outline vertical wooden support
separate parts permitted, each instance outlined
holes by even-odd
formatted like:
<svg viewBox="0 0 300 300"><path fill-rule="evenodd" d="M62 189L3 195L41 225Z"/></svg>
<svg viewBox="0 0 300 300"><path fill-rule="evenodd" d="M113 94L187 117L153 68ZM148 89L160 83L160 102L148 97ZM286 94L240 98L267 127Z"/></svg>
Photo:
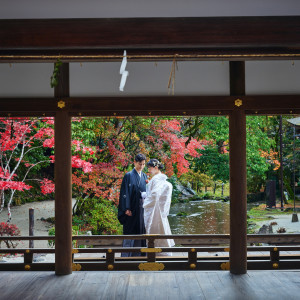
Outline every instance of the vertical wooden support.
<svg viewBox="0 0 300 300"><path fill-rule="evenodd" d="M115 262L115 253L111 250L113 249L108 249L106 255L106 263L109 264L114 264Z"/></svg>
<svg viewBox="0 0 300 300"><path fill-rule="evenodd" d="M270 261L273 262L279 262L280 258L280 253L278 249L279 248L274 247L271 251L270 249Z"/></svg>
<svg viewBox="0 0 300 300"><path fill-rule="evenodd" d="M148 252L147 255L147 261L150 262L155 262L156 260L156 253L154 252ZM155 248L155 238L151 237L148 237L148 248Z"/></svg>
<svg viewBox="0 0 300 300"><path fill-rule="evenodd" d="M24 254L24 264L32 264L33 260L33 254L28 248Z"/></svg>
<svg viewBox="0 0 300 300"><path fill-rule="evenodd" d="M65 63L61 67L58 85L55 89L55 97L58 98L59 103L55 119L55 229L55 269L56 275L66 275L72 273L72 200L71 177L71 119L68 113L67 106L63 98L65 97L69 97L69 64Z"/></svg>
<svg viewBox="0 0 300 300"><path fill-rule="evenodd" d="M195 249L193 247L188 253L188 263L191 264L197 264L197 253Z"/></svg>
<svg viewBox="0 0 300 300"><path fill-rule="evenodd" d="M34 236L34 208L29 208L29 236ZM34 240L29 240L29 248L34 248Z"/></svg>
<svg viewBox="0 0 300 300"><path fill-rule="evenodd" d="M230 155L230 272L234 274L243 274L247 272L247 193L246 170L246 117L242 101L239 101L238 96L241 96L245 94L245 63L237 61L235 62L230 62L230 94L237 97L237 98L234 104L234 109L229 117L229 133Z"/></svg>

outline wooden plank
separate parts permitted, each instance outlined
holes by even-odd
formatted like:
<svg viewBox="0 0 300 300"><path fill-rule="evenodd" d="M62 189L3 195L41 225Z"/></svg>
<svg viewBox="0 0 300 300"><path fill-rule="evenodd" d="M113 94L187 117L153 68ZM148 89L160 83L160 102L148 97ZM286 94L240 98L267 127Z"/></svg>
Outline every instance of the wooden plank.
<svg viewBox="0 0 300 300"><path fill-rule="evenodd" d="M66 275L72 273L72 197L71 176L72 172L71 165L71 119L64 107L60 107L60 111L56 111L55 122L55 226L56 230L55 235L55 270L57 275ZM55 89L55 95L59 97L69 97L69 65L64 63L61 67L59 81L58 85Z"/></svg>
<svg viewBox="0 0 300 300"><path fill-rule="evenodd" d="M126 299L128 286L129 284L129 276L127 276L121 273L111 273L111 271L108 275L108 281L102 294L101 293L101 298L104 299Z"/></svg>
<svg viewBox="0 0 300 300"><path fill-rule="evenodd" d="M239 281L235 280L235 285L238 290L242 293L242 298L247 298L247 295L251 294L252 299L258 299L263 297L263 299L267 298L268 300L269 296L267 290L266 290L261 282L260 281L257 285L251 279L248 274L244 274L241 276L239 276Z"/></svg>
<svg viewBox="0 0 300 300"><path fill-rule="evenodd" d="M65 49L81 50L82 55L85 51L104 49L159 49L160 53L171 48L195 50L201 48L212 49L247 49L250 53L253 48L265 50L269 48L273 50L279 48L282 52L299 51L300 43L300 16L272 16L270 17L222 17L180 18L133 18L111 19L52 19L0 20L0 37L1 43L0 50L27 50L27 53L45 55L54 50L58 51Z"/></svg>
<svg viewBox="0 0 300 300"><path fill-rule="evenodd" d="M286 288L284 292L286 292L286 294L285 298L288 299L298 299L299 297L299 290L300 284L299 279L299 275L296 270L296 272L274 272L272 278L276 277L277 281L274 280L274 284L278 284L278 286L285 286Z"/></svg>
<svg viewBox="0 0 300 300"><path fill-rule="evenodd" d="M288 49L283 46L281 47L275 47L262 48L261 46L248 48L237 47L228 48L230 47L190 48L145 48L141 49L137 48L133 48L127 51L127 59L131 62L144 62L173 61L174 57L178 61L261 61L272 60L300 60L300 55L298 47ZM110 49L48 49L42 53L37 49L16 49L4 50L0 49L0 63L17 63L22 62L29 63L34 62L44 63L55 62L59 59L64 62L120 62L123 58L123 49L110 48Z"/></svg>
<svg viewBox="0 0 300 300"><path fill-rule="evenodd" d="M27 249L23 248L19 249L2 249L4 248L0 249L0 253L9 253L13 254L20 253L24 253L28 252L28 250L32 253L55 253L55 249L45 248L44 249L42 248Z"/></svg>
<svg viewBox="0 0 300 300"><path fill-rule="evenodd" d="M127 56L128 61L133 62L142 62L173 61L174 57L179 61L224 61L228 60L232 61L271 60L300 60L300 54L297 48L291 49L287 49L276 47L263 48L259 47L247 48L219 48L211 47L209 48L201 48L187 49L179 48L157 49L153 48L135 49L130 49ZM64 62L120 62L123 57L123 50L115 49L59 49L48 49L42 52L38 50L29 49L13 50L0 50L0 63L30 63L34 62L45 63L55 62L59 59Z"/></svg>
<svg viewBox="0 0 300 300"><path fill-rule="evenodd" d="M266 289L271 288L274 293L283 299L292 299L297 297L293 288L293 281L289 281L287 277L286 282L283 282L282 278L279 278L282 276L278 276L278 272L273 272L273 273L269 275L269 279L261 274L257 274L258 279L261 279ZM283 283L285 285L286 289L283 290L282 287Z"/></svg>
<svg viewBox="0 0 300 300"><path fill-rule="evenodd" d="M27 272L27 276L12 276L10 279L14 281L9 282L6 286L2 287L1 292L1 298L4 299L29 299L29 292L34 284L35 281L38 276L38 274L34 272L29 277Z"/></svg>
<svg viewBox="0 0 300 300"><path fill-rule="evenodd" d="M35 263L31 264L17 263L0 263L0 271L43 271L54 271L55 269L55 264L53 263ZM30 270L26 270L24 266L28 265L30 266Z"/></svg>
<svg viewBox="0 0 300 300"><path fill-rule="evenodd" d="M240 108L238 103L236 103L236 107L229 116L229 134L230 156L230 272L234 274L243 274L247 272L247 187L246 178L247 174L246 163L246 116L244 110ZM245 91L245 62L230 62L230 95L243 95Z"/></svg>
<svg viewBox="0 0 300 300"><path fill-rule="evenodd" d="M152 294L155 289L153 288L154 284L154 276L149 276L149 273L145 272L141 272L137 273L135 272L131 272L129 276L128 287L126 298L125 297L122 299L134 299L138 298L143 299L155 299Z"/></svg>
<svg viewBox="0 0 300 300"><path fill-rule="evenodd" d="M300 113L300 95L275 95L239 96L225 96L154 96L142 97L73 97L43 98L0 98L0 116L5 117L34 116L53 116L59 110L57 101L64 100L66 105L65 109L69 112L70 116L133 116L137 115L144 116L167 115L181 116L190 115L228 115L235 107L235 99L242 99L242 106L245 110L246 114L254 115L277 114L295 114Z"/></svg>
<svg viewBox="0 0 300 300"><path fill-rule="evenodd" d="M81 287L77 287L79 288L74 293L74 295L78 295L78 299L83 299L87 298L96 299L104 299L100 296L103 294L106 287L109 282L110 277L107 272L96 272L98 273L90 272L75 272L72 274L72 278L75 274L76 280L73 286L77 286L79 281L81 280ZM83 274L87 275L83 278L86 280L82 281L82 275L82 274ZM86 296L89 295L89 297Z"/></svg>
<svg viewBox="0 0 300 300"><path fill-rule="evenodd" d="M173 272L167 272L165 273L161 273L154 277L154 283L153 285L149 285L149 290L152 291L154 286L155 287L159 285L159 289L155 289L156 291L156 295L157 295L155 299L160 299L158 298L165 299L175 299L179 297L180 293L179 294L180 288L180 283L179 285L176 279L176 274ZM150 297L144 299L153 299L150 293ZM160 291L164 291L164 292L160 297ZM183 299L185 298L180 298Z"/></svg>
<svg viewBox="0 0 300 300"><path fill-rule="evenodd" d="M181 282L179 286L180 296L178 296L182 299L205 299L205 295L202 290L198 280L196 276L192 273L186 273L186 272L182 274L178 273L175 274L175 275L177 283ZM216 299L216 297L215 297L211 299Z"/></svg>
<svg viewBox="0 0 300 300"><path fill-rule="evenodd" d="M249 277L247 274L243 274L238 276L238 281L237 278L232 274L226 274L222 276L226 278L229 285L230 287L231 285L231 291L228 291L228 293L233 296L231 297L234 299L259 299L260 295L258 292L253 290L253 287L249 281Z"/></svg>
<svg viewBox="0 0 300 300"><path fill-rule="evenodd" d="M248 260L247 265L248 270L277 270L296 269L300 269L300 261L298 260L283 260L278 263L278 267L274 268L273 263L268 260Z"/></svg>
<svg viewBox="0 0 300 300"><path fill-rule="evenodd" d="M294 277L295 273L294 271L286 271L285 274L288 279L290 279L290 282L292 282L300 286L300 278L299 276L295 276ZM277 276L276 276L278 280L279 275L278 278Z"/></svg>
<svg viewBox="0 0 300 300"><path fill-rule="evenodd" d="M261 243L261 242L275 245L286 244L300 244L300 234L271 234L263 235L249 234L251 235L247 235L247 242L250 243Z"/></svg>
<svg viewBox="0 0 300 300"><path fill-rule="evenodd" d="M226 271L227 272L213 272L213 273L220 283L220 288L222 289L223 293L221 299L230 299L228 298L237 299L243 299L243 297L240 291L236 287L234 278L237 277ZM204 273L201 277L206 275L206 273ZM206 287L204 291L208 292ZM238 276L239 279L242 276ZM197 275L199 278L199 273ZM210 299L212 298L207 298Z"/></svg>
<svg viewBox="0 0 300 300"><path fill-rule="evenodd" d="M77 243L78 246L84 245L88 246L101 247L109 246L107 247L121 247L122 245L123 239L119 239L115 240L78 240Z"/></svg>
<svg viewBox="0 0 300 300"><path fill-rule="evenodd" d="M0 236L0 240L31 240L54 240L55 238L55 236L6 236ZM39 248L35 248L33 249L37 249Z"/></svg>
<svg viewBox="0 0 300 300"><path fill-rule="evenodd" d="M200 245L204 243L213 244L227 244L231 236L228 234L187 234L185 235L177 234L175 235L158 235L154 237L157 239L174 239L180 243L189 245L194 244L198 244ZM282 250L286 249L291 250L295 250L299 248L299 246L289 246L289 244L300 245L300 234L248 234L247 239L248 243L267 243L276 245L279 244L288 244L285 246L278 246L278 248ZM79 236L73 236L72 239L79 241L92 241L102 243L106 245L115 241L119 243L124 239L124 235L81 235ZM54 240L56 236L6 236L8 237L0 236L0 240L21 240L25 241L30 239L35 240ZM271 246L248 246L249 251L262 249L268 251L273 247ZM147 235L126 235L126 238L135 239L147 239ZM0 249L0 252L4 251L24 251L27 249ZM46 249L34 248L33 250L37 252L45 250L49 251L53 251L53 249ZM221 249L224 247L209 247L208 249L215 250ZM78 250L90 251L88 249L83 249L79 248ZM202 246L196 251L201 251Z"/></svg>
<svg viewBox="0 0 300 300"><path fill-rule="evenodd" d="M217 288L216 290L214 283L212 282L215 281L216 281L216 273L212 273L208 274L209 273L202 273L198 272L195 274L193 274L196 278L203 294L205 300L206 299L222 299L221 295L219 293ZM210 277L207 275L209 275L212 274L214 278L214 280L212 281Z"/></svg>
<svg viewBox="0 0 300 300"><path fill-rule="evenodd" d="M149 116L162 113L171 114L179 113L180 115L197 114L203 109L218 114L220 110L227 111L231 110L234 105L234 99L224 96L211 96L207 97L195 96L175 96L177 97L169 96L160 96L152 97L116 97L88 98L88 99L79 97L77 98L72 98L69 105L71 114L75 115L80 112L85 112L85 114L92 114L96 111L101 111L103 113L114 112L118 115L137 115L137 114Z"/></svg>
<svg viewBox="0 0 300 300"><path fill-rule="evenodd" d="M258 296L262 299L269 299L272 297L273 300L274 298L275 293L270 293L270 290L266 289L266 288L263 281L261 280L261 276L265 277L272 283L271 275L273 274L272 272L268 271L258 271L260 272L254 271L248 271L247 277L248 276L254 293L256 293L257 291Z"/></svg>
<svg viewBox="0 0 300 300"><path fill-rule="evenodd" d="M284 299L298 299L300 290L299 271L292 272L284 271L249 271L247 275L237 276L233 275L228 272L167 272L163 273L157 272L94 272L76 272L71 276L53 276L53 272L0 272L0 281L1 299L90 299L196 299Z"/></svg>
<svg viewBox="0 0 300 300"><path fill-rule="evenodd" d="M185 271L214 270L221 270L221 264L229 260L221 260L216 261L212 260L208 261L201 261L201 263L197 263L196 268L192 269L191 270L190 265L186 260L176 261L173 262L164 260L159 262L164 264L164 271L182 271L187 270ZM113 271L139 271L139 263L145 263L145 260L135 261L126 261L128 262L123 261L116 261L113 267ZM101 262L90 262L84 261L80 263L81 267L81 271L108 271L108 264Z"/></svg>
<svg viewBox="0 0 300 300"><path fill-rule="evenodd" d="M100 255L96 256L94 255L92 256L88 254L84 255L83 254L79 256L75 256L74 262L105 262L106 258ZM158 256L156 259L157 262L164 261L170 261L174 262L179 261L188 261L188 256L181 253L179 255L167 256ZM219 252L217 256L209 255L205 255L197 256L197 263L201 263L201 262L206 260L215 261L221 261L219 260L229 259L229 255L227 254L222 255L221 256ZM257 254L249 255L247 257L248 260L266 260L264 261L270 260L270 254L255 253ZM287 260L291 260L296 261L300 259L300 253L296 254L280 254L280 261ZM116 262L133 261L139 261L144 260L139 257L129 257L131 258L123 257L118 257L114 259ZM193 263L190 260L189 263ZM143 259L146 261L146 258Z"/></svg>
<svg viewBox="0 0 300 300"><path fill-rule="evenodd" d="M128 239L146 239L150 238L161 239L170 239L174 238L181 239L188 239L186 240L192 239L205 240L209 239L213 240L218 239L222 239L229 240L230 237L229 234L187 234L165 235L150 235L144 234L146 235L90 235L83 235L73 236L73 240L88 240L86 239L95 240L102 240L100 239L107 240L113 240L124 239L125 236ZM290 236L294 237L299 236L300 238L300 234L285 234L286 236ZM263 237L266 235L256 235L255 236ZM275 236L282 236L278 234L276 235L272 235ZM10 239L16 239L18 238L14 237Z"/></svg>
<svg viewBox="0 0 300 300"><path fill-rule="evenodd" d="M175 273L165 272L163 273L159 272L151 273L155 276L149 276L149 272L131 272L130 277L126 300L127 299L175 299L179 296L178 287L175 277Z"/></svg>

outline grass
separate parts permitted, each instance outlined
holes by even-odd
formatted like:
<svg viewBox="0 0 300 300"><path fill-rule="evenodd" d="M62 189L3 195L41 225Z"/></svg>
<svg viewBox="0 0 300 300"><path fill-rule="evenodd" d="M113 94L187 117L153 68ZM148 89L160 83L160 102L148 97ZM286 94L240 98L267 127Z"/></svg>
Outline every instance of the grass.
<svg viewBox="0 0 300 300"><path fill-rule="evenodd" d="M291 215L293 212L291 208L292 206L293 208L293 204L294 203L290 202L289 203L284 205L284 210L278 209L271 209L266 207L266 204L262 204L249 210L247 214L248 216L248 233L253 233L260 227L255 223L259 222L264 221L270 221L275 218L272 216L281 215ZM300 204L300 200L296 205L298 204L298 207Z"/></svg>
<svg viewBox="0 0 300 300"><path fill-rule="evenodd" d="M293 213L290 211L285 211L287 210L282 211L279 209L274 209L266 208L266 204L262 204L258 206L253 208L249 211L248 212L249 217L250 215L251 221L261 221L273 219L273 217L271 216L278 215L285 215Z"/></svg>

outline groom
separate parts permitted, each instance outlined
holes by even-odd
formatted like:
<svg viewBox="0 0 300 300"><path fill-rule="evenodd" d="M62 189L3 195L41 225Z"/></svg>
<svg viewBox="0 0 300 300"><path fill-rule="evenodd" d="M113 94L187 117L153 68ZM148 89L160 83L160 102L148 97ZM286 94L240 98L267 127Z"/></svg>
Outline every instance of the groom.
<svg viewBox="0 0 300 300"><path fill-rule="evenodd" d="M139 154L135 156L134 165L134 169L131 171L125 174L121 186L119 201L118 214L118 218L120 222L123 226L123 235L140 234L145 234L144 215L143 203L141 193L146 191L146 182L147 178L146 174L142 172L145 166L146 158L144 154ZM128 239L123 241L123 247L146 247L146 240L130 240ZM123 256L140 256L140 253L125 253L125 252L120 255Z"/></svg>

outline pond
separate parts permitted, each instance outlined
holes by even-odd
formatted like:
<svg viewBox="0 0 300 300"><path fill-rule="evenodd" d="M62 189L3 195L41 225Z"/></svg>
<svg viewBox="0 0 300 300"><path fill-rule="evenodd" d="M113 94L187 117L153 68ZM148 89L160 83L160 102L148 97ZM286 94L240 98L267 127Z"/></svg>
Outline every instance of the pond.
<svg viewBox="0 0 300 300"><path fill-rule="evenodd" d="M185 203L177 203L171 206L170 213L168 217L172 233L173 234L230 234L230 202L226 202L213 200L199 200L197 201L192 201ZM261 204L263 202L247 203L247 210L248 210ZM177 213L183 213L183 216L178 216ZM288 230L289 226L284 225ZM274 216L275 218L279 218L279 216Z"/></svg>
<svg viewBox="0 0 300 300"><path fill-rule="evenodd" d="M212 200L201 200L197 201L191 201L187 203L177 203L171 206L170 213L169 217L168 217L172 233L175 234L229 234L230 229L229 206L229 202L218 201ZM186 216L177 216L177 214L183 212L187 214Z"/></svg>

